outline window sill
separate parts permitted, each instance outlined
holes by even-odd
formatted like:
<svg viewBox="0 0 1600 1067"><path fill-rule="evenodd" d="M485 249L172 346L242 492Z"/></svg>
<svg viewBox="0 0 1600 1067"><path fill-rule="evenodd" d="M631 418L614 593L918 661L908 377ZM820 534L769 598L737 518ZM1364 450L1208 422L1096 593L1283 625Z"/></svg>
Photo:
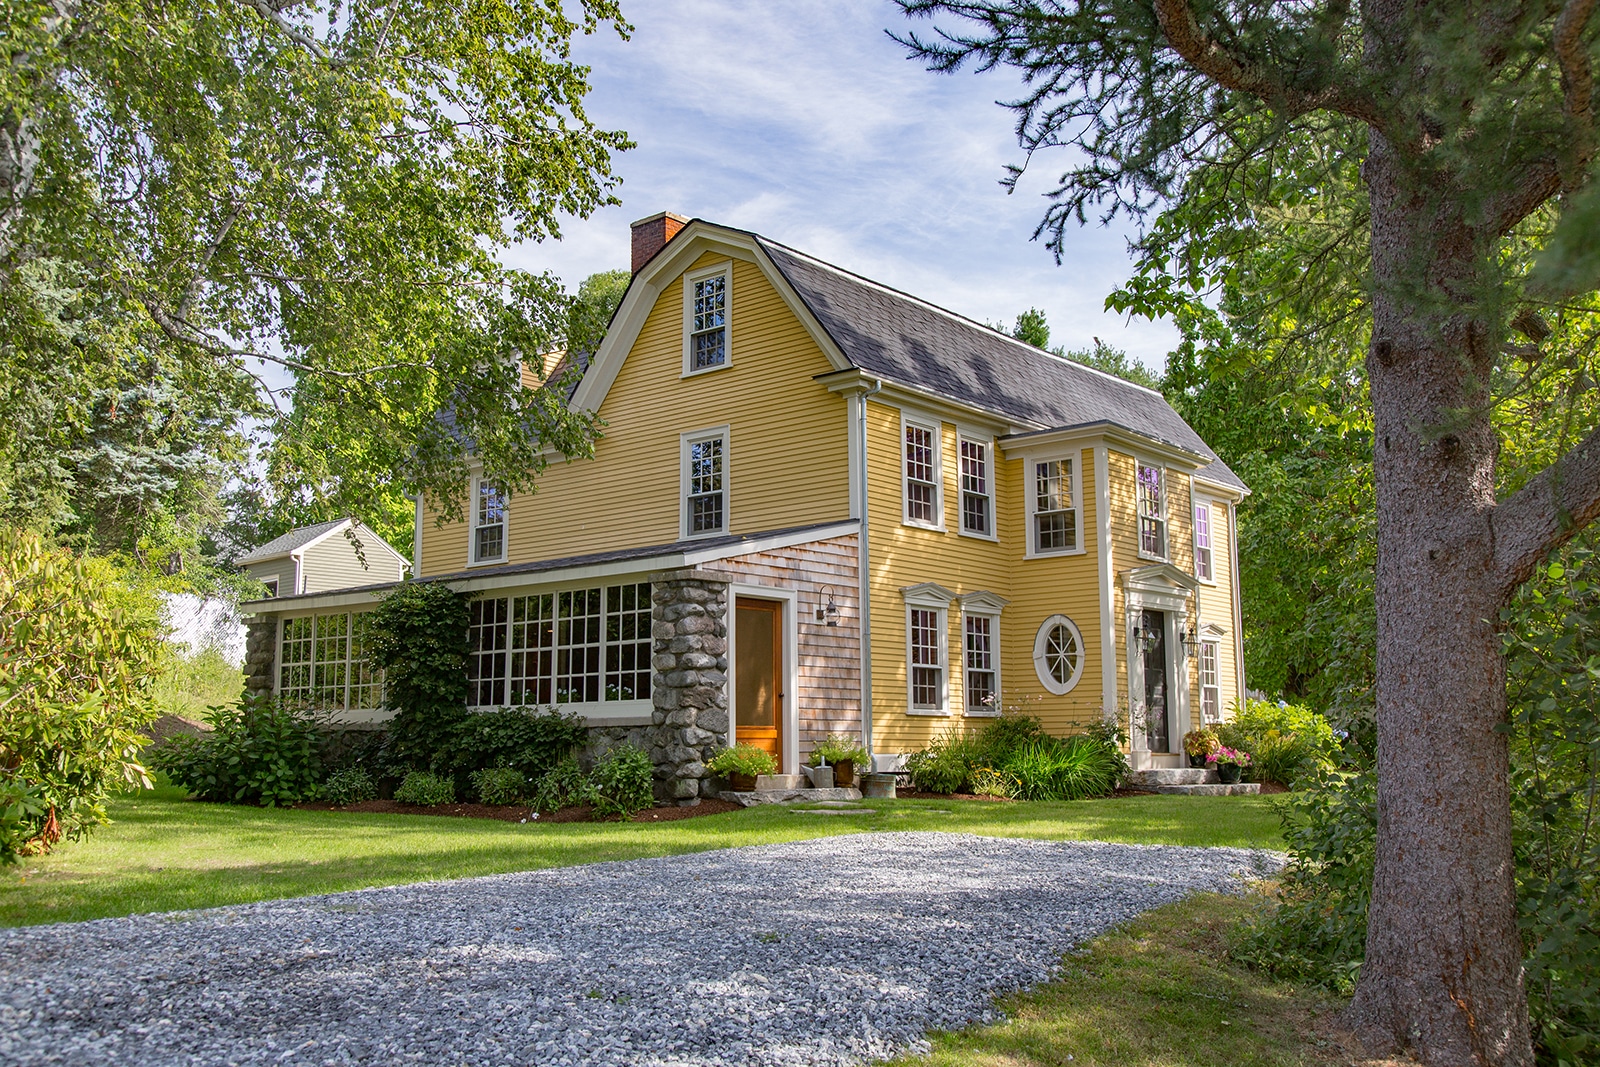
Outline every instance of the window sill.
<svg viewBox="0 0 1600 1067"><path fill-rule="evenodd" d="M725 528L717 530L693 532L683 531L680 540L687 541L700 540L726 536L729 534Z"/></svg>
<svg viewBox="0 0 1600 1067"><path fill-rule="evenodd" d="M963 711L963 718L998 718L1002 716L1002 711L998 709L993 710L977 711Z"/></svg>
<svg viewBox="0 0 1600 1067"><path fill-rule="evenodd" d="M1161 555L1153 555L1140 551L1136 554L1138 559L1162 563L1170 563L1169 557Z"/></svg>
<svg viewBox="0 0 1600 1067"><path fill-rule="evenodd" d="M941 533L948 533L948 528L942 524L931 524L902 518L902 525L909 528Z"/></svg>
<svg viewBox="0 0 1600 1067"><path fill-rule="evenodd" d="M999 539L997 534L986 534L963 529L959 531L960 536L972 539L987 541L993 543L998 543Z"/></svg>
<svg viewBox="0 0 1600 1067"><path fill-rule="evenodd" d="M685 379L714 373L722 370L729 369L732 365L731 358L717 365L695 369L684 369L679 379Z"/></svg>
<svg viewBox="0 0 1600 1067"><path fill-rule="evenodd" d="M914 709L908 709L906 714L910 716L937 718L946 718L950 717L950 712L946 709L942 710L938 709Z"/></svg>
<svg viewBox="0 0 1600 1067"><path fill-rule="evenodd" d="M473 561L469 561L466 565L467 568L471 568L502 565L507 562L507 556L502 556L494 559L489 559Z"/></svg>
<svg viewBox="0 0 1600 1067"><path fill-rule="evenodd" d="M1196 580L1202 584L1213 587L1215 587L1219 584L1215 578L1206 578L1197 576Z"/></svg>
<svg viewBox="0 0 1600 1067"><path fill-rule="evenodd" d="M1075 549L1046 552L1026 552L1023 559L1049 559L1063 557L1082 556L1087 555L1087 547L1082 547Z"/></svg>

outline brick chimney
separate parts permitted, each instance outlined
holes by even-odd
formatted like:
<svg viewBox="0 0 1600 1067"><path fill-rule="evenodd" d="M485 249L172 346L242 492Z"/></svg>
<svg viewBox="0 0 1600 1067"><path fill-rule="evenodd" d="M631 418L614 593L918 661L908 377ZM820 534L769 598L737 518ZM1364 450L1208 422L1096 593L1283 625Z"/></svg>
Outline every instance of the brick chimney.
<svg viewBox="0 0 1600 1067"><path fill-rule="evenodd" d="M689 220L681 216L668 212L662 212L631 223L632 239L632 270L635 274L680 231Z"/></svg>

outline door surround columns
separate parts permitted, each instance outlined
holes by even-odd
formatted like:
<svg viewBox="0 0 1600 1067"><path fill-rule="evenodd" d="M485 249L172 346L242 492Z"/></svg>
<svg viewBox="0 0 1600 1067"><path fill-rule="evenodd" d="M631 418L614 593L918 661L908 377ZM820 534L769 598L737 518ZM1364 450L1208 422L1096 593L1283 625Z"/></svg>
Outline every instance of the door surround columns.
<svg viewBox="0 0 1600 1067"><path fill-rule="evenodd" d="M1134 771L1173 761L1171 755L1150 753L1144 725L1148 714L1166 714L1169 750L1182 762L1182 738L1192 727L1187 656L1181 637L1186 628L1192 630L1198 581L1171 564L1155 563L1123 572L1124 612L1130 764ZM1144 611L1163 612L1167 676L1167 707L1161 710L1145 708L1143 659L1134 634Z"/></svg>

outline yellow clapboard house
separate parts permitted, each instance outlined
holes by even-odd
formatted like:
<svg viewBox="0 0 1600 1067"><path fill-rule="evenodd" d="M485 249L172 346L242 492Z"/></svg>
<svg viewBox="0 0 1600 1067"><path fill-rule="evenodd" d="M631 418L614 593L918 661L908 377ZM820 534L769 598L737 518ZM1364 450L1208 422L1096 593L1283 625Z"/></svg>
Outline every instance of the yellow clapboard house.
<svg viewBox="0 0 1600 1067"><path fill-rule="evenodd" d="M419 580L445 582L472 595L470 704L554 704L580 714L607 742L627 737L654 753L663 795L688 800L712 788L702 762L716 747L745 740L770 749L791 774L822 734L857 733L883 769L939 734L1020 707L1059 734L1114 715L1128 728L1134 768L1179 765L1182 734L1201 722L1221 720L1244 695L1234 507L1249 491L1157 393L1026 345L1004 334L750 232L663 213L633 224L634 279L570 400L604 421L592 459L551 464L532 495L507 495L474 477L462 521L441 524L419 504L414 567ZM260 601L251 634L252 685L365 720L381 718L359 636L376 588Z"/></svg>

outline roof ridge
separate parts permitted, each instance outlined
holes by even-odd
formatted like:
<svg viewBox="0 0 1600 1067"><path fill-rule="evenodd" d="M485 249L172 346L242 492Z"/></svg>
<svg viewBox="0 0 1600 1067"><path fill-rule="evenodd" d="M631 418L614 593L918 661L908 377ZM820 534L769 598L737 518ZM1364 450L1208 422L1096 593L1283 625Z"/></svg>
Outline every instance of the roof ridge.
<svg viewBox="0 0 1600 1067"><path fill-rule="evenodd" d="M773 246L810 263L891 295L904 299L966 326L976 328L1003 340L1031 354L1042 356L1096 375L1118 384L1165 400L1165 396L1158 390L1120 377L1111 373L1023 341L987 324L935 304L928 300L831 263L805 252L751 231L747 231L761 243Z"/></svg>

